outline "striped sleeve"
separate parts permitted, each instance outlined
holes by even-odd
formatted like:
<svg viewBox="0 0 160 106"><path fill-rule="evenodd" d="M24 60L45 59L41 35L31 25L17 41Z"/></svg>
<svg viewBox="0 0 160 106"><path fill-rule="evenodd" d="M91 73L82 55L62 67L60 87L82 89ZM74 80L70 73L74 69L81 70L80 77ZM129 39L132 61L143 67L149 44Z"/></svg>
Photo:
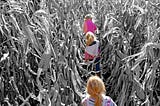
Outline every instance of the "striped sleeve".
<svg viewBox="0 0 160 106"><path fill-rule="evenodd" d="M103 106L117 106L113 100L109 97L108 97L104 100L104 104L106 105Z"/></svg>
<svg viewBox="0 0 160 106"><path fill-rule="evenodd" d="M111 103L110 106L117 106L113 100L111 98L111 102L109 103Z"/></svg>
<svg viewBox="0 0 160 106"><path fill-rule="evenodd" d="M81 103L82 105L83 106L87 106L87 99L89 98L84 98Z"/></svg>

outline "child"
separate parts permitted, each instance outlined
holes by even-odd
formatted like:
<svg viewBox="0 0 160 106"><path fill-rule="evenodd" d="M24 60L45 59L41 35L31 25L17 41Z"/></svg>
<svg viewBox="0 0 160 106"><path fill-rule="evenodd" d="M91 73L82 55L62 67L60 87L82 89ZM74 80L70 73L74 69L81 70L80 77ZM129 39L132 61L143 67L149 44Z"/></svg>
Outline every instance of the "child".
<svg viewBox="0 0 160 106"><path fill-rule="evenodd" d="M106 93L104 82L97 76L92 76L88 79L87 84L87 85L86 89L87 93L86 97L82 100L82 106L117 106L114 102L109 96L105 96L105 91Z"/></svg>
<svg viewBox="0 0 160 106"><path fill-rule="evenodd" d="M100 54L99 46L99 42L100 41L96 40L96 38L92 32L87 32L86 35L86 41L85 56L85 60L86 62L89 61L95 60L93 59L96 58L95 61L96 62L98 62L96 65L96 71L100 71L100 64L98 61L100 60L99 52Z"/></svg>
<svg viewBox="0 0 160 106"><path fill-rule="evenodd" d="M90 31L90 32L95 33L97 29L96 25L92 22L92 18L90 14L89 14L85 16L83 27L83 33L85 34Z"/></svg>

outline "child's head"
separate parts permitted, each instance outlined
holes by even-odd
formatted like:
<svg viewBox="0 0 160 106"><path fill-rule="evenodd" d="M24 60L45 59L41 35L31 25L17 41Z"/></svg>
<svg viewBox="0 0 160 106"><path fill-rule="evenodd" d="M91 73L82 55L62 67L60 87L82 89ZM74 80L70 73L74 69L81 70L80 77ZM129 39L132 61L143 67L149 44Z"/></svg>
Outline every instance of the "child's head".
<svg viewBox="0 0 160 106"><path fill-rule="evenodd" d="M84 19L86 20L91 19L92 19L92 15L91 14L87 14Z"/></svg>
<svg viewBox="0 0 160 106"><path fill-rule="evenodd" d="M87 32L86 35L86 45L89 46L96 38L94 34L95 33L89 32Z"/></svg>
<svg viewBox="0 0 160 106"><path fill-rule="evenodd" d="M102 95L103 94L105 94L106 90L105 91L105 86L102 80L103 79L101 79L97 76L92 76L88 79L87 84L87 89L86 87L87 92L91 97L95 98L95 106L100 106L101 105Z"/></svg>

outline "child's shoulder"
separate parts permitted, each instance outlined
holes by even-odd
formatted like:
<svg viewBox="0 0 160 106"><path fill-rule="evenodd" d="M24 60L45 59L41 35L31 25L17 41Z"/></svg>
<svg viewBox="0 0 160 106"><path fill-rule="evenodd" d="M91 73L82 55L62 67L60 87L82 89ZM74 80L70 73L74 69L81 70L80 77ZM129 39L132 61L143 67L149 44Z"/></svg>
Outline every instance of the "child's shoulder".
<svg viewBox="0 0 160 106"><path fill-rule="evenodd" d="M111 97L107 96L103 96L104 100L104 104L109 104L109 106L117 106L114 102Z"/></svg>
<svg viewBox="0 0 160 106"><path fill-rule="evenodd" d="M86 106L87 104L87 102L89 98L88 97L84 97L86 98L83 98L81 102L82 106Z"/></svg>
<svg viewBox="0 0 160 106"><path fill-rule="evenodd" d="M82 99L82 102L84 102L88 100L88 97L86 97Z"/></svg>

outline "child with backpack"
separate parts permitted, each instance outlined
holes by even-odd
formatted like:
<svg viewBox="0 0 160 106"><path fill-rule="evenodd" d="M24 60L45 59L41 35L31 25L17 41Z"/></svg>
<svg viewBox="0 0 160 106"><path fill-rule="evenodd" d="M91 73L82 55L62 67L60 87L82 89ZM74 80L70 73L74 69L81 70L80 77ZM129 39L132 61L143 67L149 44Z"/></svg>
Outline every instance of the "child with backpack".
<svg viewBox="0 0 160 106"><path fill-rule="evenodd" d="M81 106L117 106L113 100L108 96L105 96L105 91L106 93L104 82L97 76L92 76L88 79L86 89L87 93L86 97L82 100L81 104L83 105Z"/></svg>
<svg viewBox="0 0 160 106"><path fill-rule="evenodd" d="M96 64L96 71L100 71L100 62L99 64L100 56L99 42L100 41L96 40L95 34L94 36L94 33L93 33L89 31L89 32L86 33L86 41L85 56L85 62L90 61L96 60L94 61Z"/></svg>

